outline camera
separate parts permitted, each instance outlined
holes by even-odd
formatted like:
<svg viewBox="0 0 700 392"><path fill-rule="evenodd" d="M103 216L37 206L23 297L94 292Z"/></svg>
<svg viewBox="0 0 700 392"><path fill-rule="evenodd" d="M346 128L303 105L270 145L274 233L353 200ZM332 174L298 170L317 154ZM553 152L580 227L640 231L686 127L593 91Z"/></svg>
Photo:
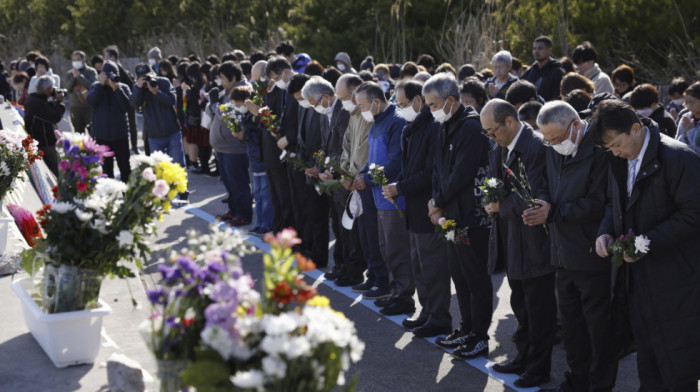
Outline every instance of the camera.
<svg viewBox="0 0 700 392"><path fill-rule="evenodd" d="M144 81L149 84L152 88L158 87L158 85L157 78L153 76L149 75L145 75L147 76L144 76Z"/></svg>
<svg viewBox="0 0 700 392"><path fill-rule="evenodd" d="M67 96L67 92L68 93L66 89L55 89L55 87L51 95L52 97L56 97L58 95L63 95L64 97Z"/></svg>
<svg viewBox="0 0 700 392"><path fill-rule="evenodd" d="M115 83L119 83L119 76L118 74L110 73L106 75L107 76L109 80Z"/></svg>

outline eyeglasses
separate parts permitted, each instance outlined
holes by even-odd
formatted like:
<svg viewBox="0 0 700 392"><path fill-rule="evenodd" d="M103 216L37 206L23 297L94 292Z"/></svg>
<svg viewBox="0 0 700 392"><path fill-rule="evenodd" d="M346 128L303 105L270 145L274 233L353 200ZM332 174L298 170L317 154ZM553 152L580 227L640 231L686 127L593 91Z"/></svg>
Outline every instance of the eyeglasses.
<svg viewBox="0 0 700 392"><path fill-rule="evenodd" d="M496 127L492 128L485 129L481 132L490 139L494 138L496 133L503 124L498 124ZM491 132L488 131L492 129L495 129Z"/></svg>
<svg viewBox="0 0 700 392"><path fill-rule="evenodd" d="M572 120L568 126L567 127L565 132L562 136L555 138L551 140L544 140L544 144L551 147L552 146L561 144L566 138L567 133L568 134L572 124L573 124L575 120Z"/></svg>

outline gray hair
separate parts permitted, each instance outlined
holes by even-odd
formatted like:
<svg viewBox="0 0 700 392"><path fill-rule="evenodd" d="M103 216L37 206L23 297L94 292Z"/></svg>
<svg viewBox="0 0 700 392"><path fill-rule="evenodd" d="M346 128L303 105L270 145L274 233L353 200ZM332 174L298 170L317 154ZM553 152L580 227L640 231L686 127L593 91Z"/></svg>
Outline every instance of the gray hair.
<svg viewBox="0 0 700 392"><path fill-rule="evenodd" d="M72 53L72 56L78 56L83 60L87 59L86 58L86 53L80 50L77 50Z"/></svg>
<svg viewBox="0 0 700 392"><path fill-rule="evenodd" d="M37 86L36 84L37 91L43 91L54 87L54 80L51 76L47 75L43 75L43 76L38 77L37 82Z"/></svg>
<svg viewBox="0 0 700 392"><path fill-rule="evenodd" d="M324 95L335 95L335 91L331 83L319 76L312 76L306 83L302 89L301 92L303 98L308 100L309 97L313 97L317 101L321 100Z"/></svg>
<svg viewBox="0 0 700 392"><path fill-rule="evenodd" d="M553 123L557 125L562 129L568 127L573 120L581 120L576 110L569 104L563 101L557 101L559 100L547 102L541 109L537 118L537 123L540 128L549 124Z"/></svg>
<svg viewBox="0 0 700 392"><path fill-rule="evenodd" d="M494 64L498 62L504 63L508 65L512 65L512 56L510 52L506 50L504 50L497 52L492 58L491 63Z"/></svg>
<svg viewBox="0 0 700 392"><path fill-rule="evenodd" d="M413 79L419 82L424 83L428 81L431 77L430 73L423 71L415 75Z"/></svg>
<svg viewBox="0 0 700 392"><path fill-rule="evenodd" d="M450 72L440 73L433 76L423 85L423 96L425 97L428 93L435 92L442 100L446 100L450 95L459 101L459 90L457 82L454 75Z"/></svg>

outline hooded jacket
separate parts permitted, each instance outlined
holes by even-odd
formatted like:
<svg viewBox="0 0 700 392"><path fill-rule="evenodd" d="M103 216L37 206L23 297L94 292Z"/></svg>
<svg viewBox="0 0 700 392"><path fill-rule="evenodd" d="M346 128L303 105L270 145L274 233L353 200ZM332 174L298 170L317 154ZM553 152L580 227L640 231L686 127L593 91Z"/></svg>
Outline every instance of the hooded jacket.
<svg viewBox="0 0 700 392"><path fill-rule="evenodd" d="M561 81L565 73L564 69L559 61L551 57L548 62L544 64L541 68L537 62L533 63L531 67L521 76L521 79L529 81L536 86L539 95L546 101L554 100L559 98Z"/></svg>
<svg viewBox="0 0 700 392"><path fill-rule="evenodd" d="M143 106L144 129L148 131L148 138L160 139L168 137L180 131L180 126L178 122L177 115L175 107L176 103L176 98L175 89L166 77L158 77L157 80L159 90L158 94L153 95L147 87L140 88L135 84L133 89L133 93L131 99L131 105L135 108Z"/></svg>
<svg viewBox="0 0 700 392"><path fill-rule="evenodd" d="M344 74L348 73L357 74L357 72L352 66L351 60L348 54L344 52L339 52L336 56L334 60L336 62L340 62L344 64L345 65L345 69L340 71Z"/></svg>
<svg viewBox="0 0 700 392"><path fill-rule="evenodd" d="M603 93L607 93L614 94L614 88L610 79L608 75L603 72L602 71L597 63L595 63L594 66L585 72L584 76L594 83L594 96Z"/></svg>

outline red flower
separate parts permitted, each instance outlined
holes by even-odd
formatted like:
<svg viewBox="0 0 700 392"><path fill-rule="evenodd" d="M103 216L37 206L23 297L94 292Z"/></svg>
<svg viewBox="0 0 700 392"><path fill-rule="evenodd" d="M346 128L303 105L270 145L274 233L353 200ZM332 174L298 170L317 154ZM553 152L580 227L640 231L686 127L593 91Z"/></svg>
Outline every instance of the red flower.
<svg viewBox="0 0 700 392"><path fill-rule="evenodd" d="M194 318L184 318L183 320L183 324L185 328L187 328L194 323Z"/></svg>
<svg viewBox="0 0 700 392"><path fill-rule="evenodd" d="M507 178L510 178L513 174L513 173L509 168L507 171Z"/></svg>
<svg viewBox="0 0 700 392"><path fill-rule="evenodd" d="M51 205L49 204L45 204L38 212L37 210L37 215L40 219L39 223L42 228L45 228L48 223L48 215L51 209Z"/></svg>
<svg viewBox="0 0 700 392"><path fill-rule="evenodd" d="M51 190L54 197L54 198L58 198L57 197L58 186L56 185L54 186L53 186Z"/></svg>
<svg viewBox="0 0 700 392"><path fill-rule="evenodd" d="M88 184L84 182L80 181L77 184L77 188L79 192L84 192L88 190L89 188Z"/></svg>
<svg viewBox="0 0 700 392"><path fill-rule="evenodd" d="M311 260L305 257L300 253L296 253L296 259L298 267L303 271L311 271L315 269L316 269L316 267L315 263Z"/></svg>
<svg viewBox="0 0 700 392"><path fill-rule="evenodd" d="M289 304L293 299L292 295L292 291L288 283L283 281L277 285L273 291L272 295L272 299L281 304Z"/></svg>

